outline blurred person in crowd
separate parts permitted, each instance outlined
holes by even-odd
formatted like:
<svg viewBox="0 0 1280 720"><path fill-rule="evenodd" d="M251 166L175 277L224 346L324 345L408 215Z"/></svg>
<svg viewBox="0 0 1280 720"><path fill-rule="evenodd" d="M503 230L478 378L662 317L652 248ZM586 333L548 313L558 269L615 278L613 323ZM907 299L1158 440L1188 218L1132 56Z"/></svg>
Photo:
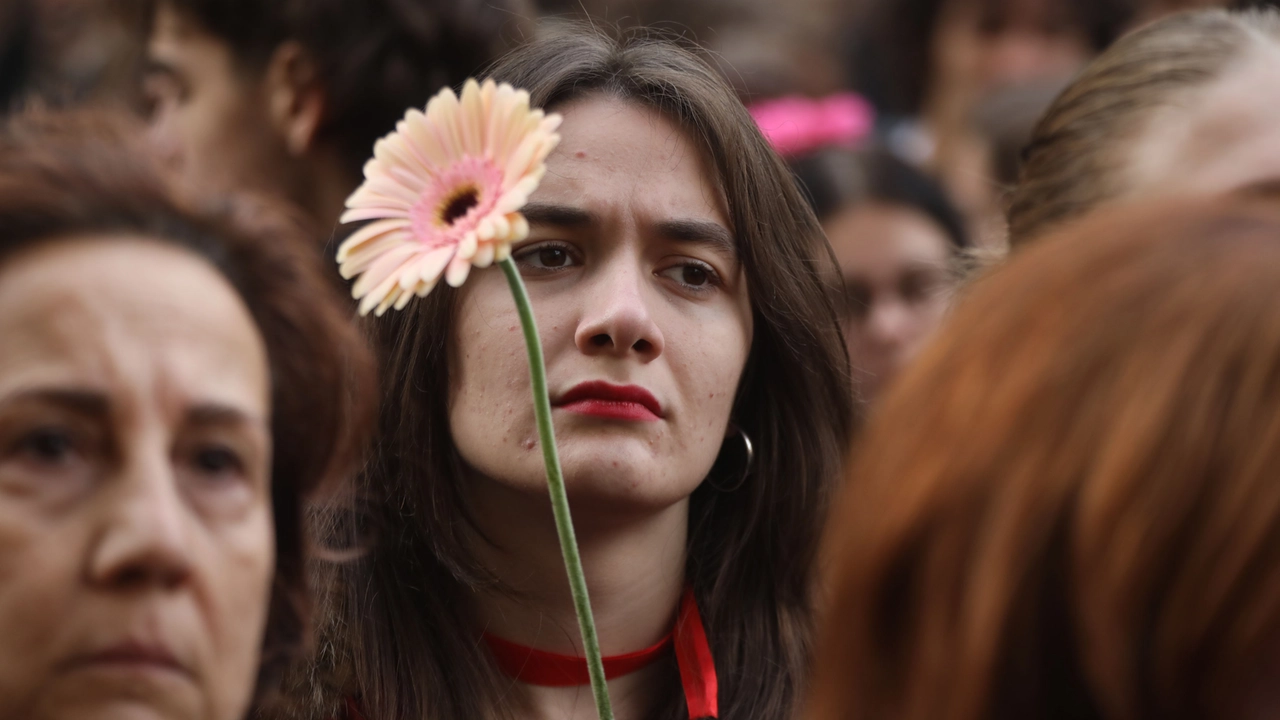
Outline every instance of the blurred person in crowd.
<svg viewBox="0 0 1280 720"><path fill-rule="evenodd" d="M26 0L15 0L0 6L0 117L11 111L19 102L27 90L29 81L34 30L33 26L31 4Z"/></svg>
<svg viewBox="0 0 1280 720"><path fill-rule="evenodd" d="M847 83L838 47L837 29L863 0L790 0L784 4L767 0L535 0L544 20L567 18L601 23L610 27L626 28L639 26L661 30L717 67L746 103L792 94L820 96L843 89Z"/></svg>
<svg viewBox="0 0 1280 720"><path fill-rule="evenodd" d="M532 104L564 116L545 176L524 210L532 231L511 250L538 313L557 439L602 650L606 656L637 653L645 659L609 680L619 720L698 718L781 720L791 718L808 670L813 559L829 486L837 479L853 425L849 373L831 282L837 270L821 229L793 180L729 85L704 61L655 35L634 31L615 38L580 28L545 35L497 62L491 77L530 91ZM312 675L325 686L301 692L300 701L322 700L312 717L327 718L349 701L346 717L372 720L595 717L574 611L552 518L512 296L499 268L476 270L460 289L446 286L371 325L387 363L379 444L360 486L362 505L354 516L338 511L334 526L373 528L367 555L333 569L333 598L324 648L333 665ZM557 666L580 670L554 681Z"/></svg>
<svg viewBox="0 0 1280 720"><path fill-rule="evenodd" d="M193 186L209 192L243 188L286 198L305 210L325 236L334 231L345 200L362 179L361 170L377 138L391 132L408 107L421 107L443 86L457 86L487 65L522 34L522 0L443 0L436 2L389 0L154 0L148 52L149 64L145 85L155 142Z"/></svg>
<svg viewBox="0 0 1280 720"><path fill-rule="evenodd" d="M1148 196L1222 192L1280 174L1280 48L1280 11L1272 9L1237 12L1214 10L1168 16L1125 37L1087 67L1053 103L1038 124L1024 154L1025 164L1008 209L1009 241L1015 248L1036 238L1058 224L1104 204Z"/></svg>
<svg viewBox="0 0 1280 720"><path fill-rule="evenodd" d="M890 148L939 177L970 222L974 235L985 243L993 200L999 190L990 174L989 146L975 120L982 103L993 94L1008 87L1065 80L1118 37L1132 18L1131 0L881 0L871 8L854 47L855 87L874 103L881 115L881 132Z"/></svg>
<svg viewBox="0 0 1280 720"><path fill-rule="evenodd" d="M806 719L975 720L1010 718L1077 720L1264 719L1280 715L1280 309L1280 202L1268 201L1180 201L1102 213L1032 246L974 286L937 339L890 393L859 443L845 495L832 510L828 585L831 589Z"/></svg>
<svg viewBox="0 0 1280 720"><path fill-rule="evenodd" d="M833 248L844 282L843 327L853 372L855 393L863 400L874 403L887 383L914 357L943 319L959 276L961 256L969 246L963 218L950 203L943 188L927 176L884 150L855 151L831 146L795 160L791 165L806 192Z"/></svg>
<svg viewBox="0 0 1280 720"><path fill-rule="evenodd" d="M123 126L96 116L20 115L0 130L0 397L0 717L43 720L142 717L176 720L239 720L260 688L300 653L309 634L309 596L304 570L303 501L350 471L373 412L373 361L358 333L345 319L344 304L321 273L306 238L263 205L202 209L175 196L163 176L138 160L144 153Z"/></svg>

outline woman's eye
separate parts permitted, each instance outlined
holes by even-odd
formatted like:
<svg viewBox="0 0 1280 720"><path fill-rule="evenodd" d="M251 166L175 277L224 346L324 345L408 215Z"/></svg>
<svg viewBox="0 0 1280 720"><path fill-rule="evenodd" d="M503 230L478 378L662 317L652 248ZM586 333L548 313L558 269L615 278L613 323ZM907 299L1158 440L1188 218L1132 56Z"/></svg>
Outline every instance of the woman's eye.
<svg viewBox="0 0 1280 720"><path fill-rule="evenodd" d="M18 449L26 458L44 465L62 465L71 460L76 449L75 439L71 432L56 428L40 428L29 433L19 441Z"/></svg>
<svg viewBox="0 0 1280 720"><path fill-rule="evenodd" d="M561 245L543 245L525 249L515 254L517 262L527 267L537 270L557 270L576 264L571 248Z"/></svg>
<svg viewBox="0 0 1280 720"><path fill-rule="evenodd" d="M225 476L231 474L243 474L245 466L238 454L228 448L216 446L198 449L193 459L193 463L196 469L203 474L211 476Z"/></svg>
<svg viewBox="0 0 1280 720"><path fill-rule="evenodd" d="M715 272L709 267L701 263L687 263L671 267L658 273L672 280L687 288L698 290L705 290L715 285L717 280Z"/></svg>
<svg viewBox="0 0 1280 720"><path fill-rule="evenodd" d="M537 258L541 266L546 267L562 267L569 262L568 253L560 248L543 248L538 251Z"/></svg>

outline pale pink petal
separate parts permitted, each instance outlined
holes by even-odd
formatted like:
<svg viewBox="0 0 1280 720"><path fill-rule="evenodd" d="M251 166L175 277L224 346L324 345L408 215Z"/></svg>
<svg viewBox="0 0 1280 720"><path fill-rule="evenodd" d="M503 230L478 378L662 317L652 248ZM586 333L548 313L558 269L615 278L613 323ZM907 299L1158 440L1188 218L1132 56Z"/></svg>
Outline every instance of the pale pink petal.
<svg viewBox="0 0 1280 720"><path fill-rule="evenodd" d="M378 305L374 311L375 317L381 317L392 304L403 294L399 287L393 287Z"/></svg>
<svg viewBox="0 0 1280 720"><path fill-rule="evenodd" d="M511 230L511 226L506 216L506 212L502 211L495 207L490 219L494 226L494 237L498 239L503 239L507 238Z"/></svg>
<svg viewBox="0 0 1280 720"><path fill-rule="evenodd" d="M445 247L429 252L419 268L419 280L434 285L446 267L453 257L455 252L454 248Z"/></svg>
<svg viewBox="0 0 1280 720"><path fill-rule="evenodd" d="M460 287L465 281L468 276L472 266L470 262L460 256L455 256L450 263L446 272L445 280L452 287Z"/></svg>
<svg viewBox="0 0 1280 720"><path fill-rule="evenodd" d="M512 226L512 230L509 237L511 242L519 242L528 237L529 231L529 225L525 217L520 213L513 213L507 216Z"/></svg>
<svg viewBox="0 0 1280 720"><path fill-rule="evenodd" d="M479 84L473 79L468 79L464 84L460 105L460 114L458 126L462 147L465 153L477 157L481 156L483 152L482 123L483 109Z"/></svg>
<svg viewBox="0 0 1280 720"><path fill-rule="evenodd" d="M395 279L404 262L415 253L415 247L409 243L390 250L371 265L367 271L357 279L352 288L353 297L358 298L367 294L374 288L381 285L389 278Z"/></svg>
<svg viewBox="0 0 1280 720"><path fill-rule="evenodd" d="M342 262L360 246L383 235L410 226L410 221L405 218L389 218L371 223L355 231L342 242L337 251L337 261Z"/></svg>
<svg viewBox="0 0 1280 720"><path fill-rule="evenodd" d="M401 310L413 299L414 295L413 288L402 288L400 296L395 302L393 306L395 310Z"/></svg>
<svg viewBox="0 0 1280 720"><path fill-rule="evenodd" d="M413 242L412 235L402 230L386 234L377 240L369 242L351 253L339 266L339 273L345 279L349 279L363 272L387 251L400 245Z"/></svg>
<svg viewBox="0 0 1280 720"><path fill-rule="evenodd" d="M383 206L374 206L349 209L340 216L340 223L344 223L393 217L398 218L407 217L407 212L403 207Z"/></svg>
<svg viewBox="0 0 1280 720"><path fill-rule="evenodd" d="M466 234L458 245L457 252L457 256L469 261L474 255L478 246L478 239L476 233L473 231Z"/></svg>
<svg viewBox="0 0 1280 720"><path fill-rule="evenodd" d="M486 243L479 246L476 253L471 262L477 267L481 268L485 268L490 266L494 260L495 254L495 249L494 244Z"/></svg>
<svg viewBox="0 0 1280 720"><path fill-rule="evenodd" d="M358 307L358 311L360 315L366 315L374 308L384 301L390 293L398 291L397 282L397 278L393 277L389 277L370 292L363 296Z"/></svg>

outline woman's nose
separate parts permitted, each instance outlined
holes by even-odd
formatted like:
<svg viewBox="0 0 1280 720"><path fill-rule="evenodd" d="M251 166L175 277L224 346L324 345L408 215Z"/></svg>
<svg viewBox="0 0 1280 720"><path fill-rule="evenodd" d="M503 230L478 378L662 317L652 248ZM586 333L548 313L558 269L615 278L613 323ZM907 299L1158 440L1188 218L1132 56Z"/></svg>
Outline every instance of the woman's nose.
<svg viewBox="0 0 1280 720"><path fill-rule="evenodd" d="M645 270L619 258L604 268L592 279L582 300L584 307L575 336L575 342L579 350L586 355L611 355L622 357L633 353L643 362L649 362L662 354L664 346L662 334L651 312Z"/></svg>
<svg viewBox="0 0 1280 720"><path fill-rule="evenodd" d="M865 335L875 346L883 351L896 351L910 342L913 334L913 325L912 310L905 302L895 298L877 298L868 315L865 327Z"/></svg>
<svg viewBox="0 0 1280 720"><path fill-rule="evenodd" d="M152 457L131 459L97 499L102 503L99 529L89 562L89 578L94 584L114 589L132 589L149 586L171 589L184 583L190 575L190 550L188 542L188 526L192 519L187 512L172 465L166 453L155 452Z"/></svg>

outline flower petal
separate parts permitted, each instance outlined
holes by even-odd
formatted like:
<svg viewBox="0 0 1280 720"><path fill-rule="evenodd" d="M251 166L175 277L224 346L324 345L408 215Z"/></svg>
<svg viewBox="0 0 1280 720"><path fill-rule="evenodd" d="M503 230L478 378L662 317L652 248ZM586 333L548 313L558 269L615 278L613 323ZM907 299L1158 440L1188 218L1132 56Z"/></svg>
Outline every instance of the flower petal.
<svg viewBox="0 0 1280 720"><path fill-rule="evenodd" d="M455 256L450 263L446 272L445 280L452 287L460 287L466 280L472 267L469 261L459 256Z"/></svg>

